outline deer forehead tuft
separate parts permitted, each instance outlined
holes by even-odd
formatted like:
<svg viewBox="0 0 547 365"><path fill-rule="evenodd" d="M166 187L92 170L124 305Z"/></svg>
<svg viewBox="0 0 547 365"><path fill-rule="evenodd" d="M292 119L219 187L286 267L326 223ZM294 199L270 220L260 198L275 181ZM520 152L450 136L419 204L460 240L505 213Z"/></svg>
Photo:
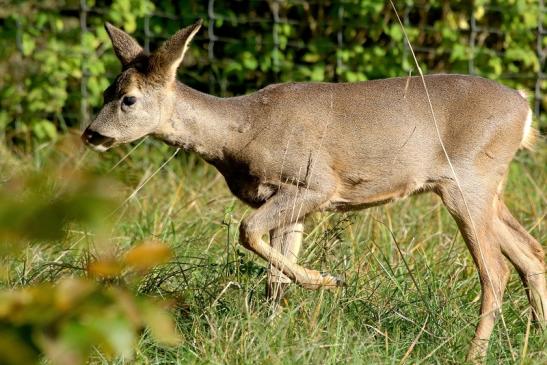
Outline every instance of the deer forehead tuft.
<svg viewBox="0 0 547 365"><path fill-rule="evenodd" d="M143 75L135 69L131 68L121 73L118 77L115 82L116 88L116 95L121 96L127 94L131 90L137 89L142 90L145 86L146 81L144 75Z"/></svg>
<svg viewBox="0 0 547 365"><path fill-rule="evenodd" d="M118 99L134 90L144 90L146 81L144 76L134 69L127 69L117 76L113 83L103 92L103 98L105 104L114 100Z"/></svg>

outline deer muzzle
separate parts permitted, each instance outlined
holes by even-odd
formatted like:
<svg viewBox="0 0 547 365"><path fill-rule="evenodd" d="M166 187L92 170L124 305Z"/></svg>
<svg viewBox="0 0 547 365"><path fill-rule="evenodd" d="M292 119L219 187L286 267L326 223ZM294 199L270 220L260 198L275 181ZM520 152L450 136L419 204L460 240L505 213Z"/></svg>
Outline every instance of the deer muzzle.
<svg viewBox="0 0 547 365"><path fill-rule="evenodd" d="M81 137L84 143L92 149L99 152L103 152L107 150L114 144L115 140L111 137L105 136L97 132L92 130L88 127L84 132Z"/></svg>

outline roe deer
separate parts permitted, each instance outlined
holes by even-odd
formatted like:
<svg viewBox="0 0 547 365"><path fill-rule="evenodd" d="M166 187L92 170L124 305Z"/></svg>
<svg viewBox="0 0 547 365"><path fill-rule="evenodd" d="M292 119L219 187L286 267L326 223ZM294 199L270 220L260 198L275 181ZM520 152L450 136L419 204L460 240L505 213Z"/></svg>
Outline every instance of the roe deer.
<svg viewBox="0 0 547 365"><path fill-rule="evenodd" d="M81 137L92 148L99 151L149 135L186 150L194 151L219 170L233 194L256 210L240 224L241 244L270 263L269 286L271 296L278 283L295 282L306 288L335 287L342 283L337 277L302 267L296 261L301 243L304 218L313 211L347 211L387 203L416 193L433 192L439 195L456 222L478 269L482 292L479 322L469 352L469 359L484 358L509 274L503 255L515 266L526 288L535 319L545 325L547 317L547 297L543 248L515 219L504 204L502 194L509 164L519 148L531 144L534 134L531 124L531 111L525 98L516 91L482 78L460 75L425 75L440 133L453 167L452 172L435 130L422 80L416 76L355 83L292 83L271 85L250 95L221 99L193 90L176 80L176 73L190 42L202 25L199 21L177 33L150 55L127 33L107 23L106 28L123 69L104 94L104 107ZM269 232L270 245L262 239Z"/></svg>

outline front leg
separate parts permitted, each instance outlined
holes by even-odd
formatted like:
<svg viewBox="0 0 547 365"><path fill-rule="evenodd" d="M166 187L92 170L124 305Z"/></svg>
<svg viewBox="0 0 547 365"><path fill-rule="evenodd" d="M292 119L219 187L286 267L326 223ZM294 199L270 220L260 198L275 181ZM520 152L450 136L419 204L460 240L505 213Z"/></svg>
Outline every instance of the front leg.
<svg viewBox="0 0 547 365"><path fill-rule="evenodd" d="M291 261L280 252L271 247L261 238L270 230L300 221L305 215L316 210L329 199L331 195L303 188L293 187L281 189L263 205L242 222L240 228L240 238L242 245L266 260L274 267L279 270L289 278L305 288L314 289L322 287L330 288L340 286L343 282L334 276L307 269Z"/></svg>
<svg viewBox="0 0 547 365"><path fill-rule="evenodd" d="M296 263L302 242L304 225L300 222L291 224L270 230L270 244L273 249L282 253L287 259L293 263ZM289 278L271 264L268 271L268 281L266 285L266 297L276 303L279 303L283 298L288 285L292 282Z"/></svg>

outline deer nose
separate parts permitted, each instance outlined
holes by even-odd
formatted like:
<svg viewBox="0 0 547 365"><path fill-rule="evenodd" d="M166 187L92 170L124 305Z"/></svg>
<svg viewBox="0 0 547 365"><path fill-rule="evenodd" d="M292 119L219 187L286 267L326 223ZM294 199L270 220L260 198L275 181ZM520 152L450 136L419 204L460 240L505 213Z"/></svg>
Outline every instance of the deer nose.
<svg viewBox="0 0 547 365"><path fill-rule="evenodd" d="M109 147L113 144L114 140L114 138L105 136L97 132L92 130L89 128L87 128L82 135L82 140L86 143L93 146L100 146Z"/></svg>

